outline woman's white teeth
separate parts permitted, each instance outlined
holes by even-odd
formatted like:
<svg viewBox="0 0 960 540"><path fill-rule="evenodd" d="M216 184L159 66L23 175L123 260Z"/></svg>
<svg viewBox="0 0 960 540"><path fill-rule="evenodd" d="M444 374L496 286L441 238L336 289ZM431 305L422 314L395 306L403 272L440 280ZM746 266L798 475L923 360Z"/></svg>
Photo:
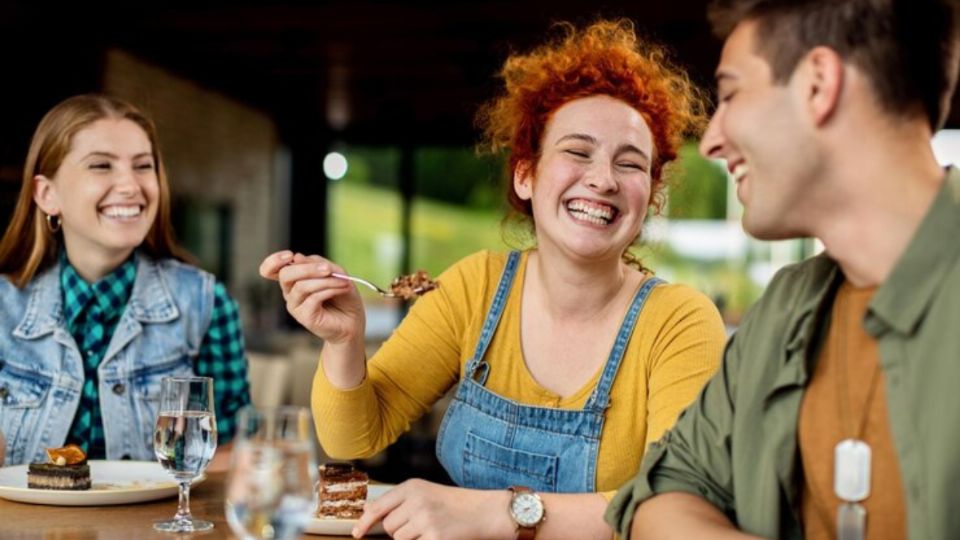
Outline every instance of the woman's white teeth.
<svg viewBox="0 0 960 540"><path fill-rule="evenodd" d="M613 219L614 213L614 209L610 207L600 206L582 201L571 201L567 206L569 212L577 219L600 225L608 224Z"/></svg>
<svg viewBox="0 0 960 540"><path fill-rule="evenodd" d="M120 218L137 217L141 212L140 206L111 206L103 209L102 212L106 217Z"/></svg>
<svg viewBox="0 0 960 540"><path fill-rule="evenodd" d="M738 182L743 179L744 175L745 177L749 171L749 167L744 163L739 163L732 171L734 181Z"/></svg>

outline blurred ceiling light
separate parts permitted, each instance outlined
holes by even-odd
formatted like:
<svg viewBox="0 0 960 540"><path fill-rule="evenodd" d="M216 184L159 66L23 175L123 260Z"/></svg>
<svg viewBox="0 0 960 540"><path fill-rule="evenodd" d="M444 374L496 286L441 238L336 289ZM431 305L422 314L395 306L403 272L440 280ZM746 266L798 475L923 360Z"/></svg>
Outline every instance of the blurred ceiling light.
<svg viewBox="0 0 960 540"><path fill-rule="evenodd" d="M323 161L323 167L324 173L328 179L336 181L341 179L346 175L348 168L348 163L346 157L342 154L338 152L330 152L325 157Z"/></svg>

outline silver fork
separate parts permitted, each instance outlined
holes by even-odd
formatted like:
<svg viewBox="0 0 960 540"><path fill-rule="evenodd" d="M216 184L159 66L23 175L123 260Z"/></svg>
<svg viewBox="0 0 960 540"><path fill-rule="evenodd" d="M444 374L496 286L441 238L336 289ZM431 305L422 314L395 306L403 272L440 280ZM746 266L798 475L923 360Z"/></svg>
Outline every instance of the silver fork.
<svg viewBox="0 0 960 540"><path fill-rule="evenodd" d="M351 281L361 284L373 290L383 297L392 298L401 298L401 296L391 291L384 290L371 282L364 279L340 273L335 272L330 274L334 277ZM423 287L418 287L411 291L415 294L423 293Z"/></svg>

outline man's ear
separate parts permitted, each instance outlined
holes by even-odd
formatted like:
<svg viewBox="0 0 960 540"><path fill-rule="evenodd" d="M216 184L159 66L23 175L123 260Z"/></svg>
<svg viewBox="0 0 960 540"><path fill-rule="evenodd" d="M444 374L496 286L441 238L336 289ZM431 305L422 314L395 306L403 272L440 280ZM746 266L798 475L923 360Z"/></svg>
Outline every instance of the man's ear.
<svg viewBox="0 0 960 540"><path fill-rule="evenodd" d="M838 53L829 47L819 46L809 51L802 61L802 67L805 85L805 97L812 121L818 127L828 122L838 108L845 83L845 63Z"/></svg>
<svg viewBox="0 0 960 540"><path fill-rule="evenodd" d="M33 199L40 209L47 215L59 215L61 210L57 190L53 181L43 175L36 175L33 179Z"/></svg>
<svg viewBox="0 0 960 540"><path fill-rule="evenodd" d="M523 200L531 200L533 192L533 168L531 163L526 160L522 160L515 167L513 175L513 181L514 189L518 196Z"/></svg>

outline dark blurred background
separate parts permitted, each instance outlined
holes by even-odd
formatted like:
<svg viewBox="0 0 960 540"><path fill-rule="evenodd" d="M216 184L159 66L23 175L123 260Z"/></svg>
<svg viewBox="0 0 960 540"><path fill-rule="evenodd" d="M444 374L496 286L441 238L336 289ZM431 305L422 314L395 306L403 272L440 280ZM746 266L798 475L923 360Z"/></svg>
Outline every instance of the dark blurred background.
<svg viewBox="0 0 960 540"><path fill-rule="evenodd" d="M333 145L398 146L402 163L418 146L469 147L478 140L472 121L477 106L499 90L494 75L511 50L524 50L542 41L554 21L588 22L599 16L633 18L642 32L668 44L701 81L707 83L719 48L706 27L704 1L682 0L670 2L602 2L598 3L522 2L206 2L161 4L145 7L120 2L53 4L38 2L4 3L0 11L0 56L5 74L0 151L1 217L8 215L32 129L48 108L70 94L105 90L133 100L156 115L167 158L175 172L194 169L199 174L171 175L178 193L194 188L186 184L207 176L200 170L232 153L239 162L283 156L281 166L289 171L288 230L273 241L311 252L326 252L326 228L315 218L326 202L320 162Z"/></svg>

